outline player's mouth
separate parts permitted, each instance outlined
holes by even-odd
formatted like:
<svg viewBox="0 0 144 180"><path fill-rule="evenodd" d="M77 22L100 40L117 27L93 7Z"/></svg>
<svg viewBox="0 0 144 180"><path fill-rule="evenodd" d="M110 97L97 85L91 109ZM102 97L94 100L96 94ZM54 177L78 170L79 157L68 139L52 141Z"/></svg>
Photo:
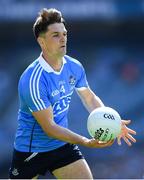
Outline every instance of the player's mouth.
<svg viewBox="0 0 144 180"><path fill-rule="evenodd" d="M66 45L62 45L62 46L59 47L61 48L66 48Z"/></svg>

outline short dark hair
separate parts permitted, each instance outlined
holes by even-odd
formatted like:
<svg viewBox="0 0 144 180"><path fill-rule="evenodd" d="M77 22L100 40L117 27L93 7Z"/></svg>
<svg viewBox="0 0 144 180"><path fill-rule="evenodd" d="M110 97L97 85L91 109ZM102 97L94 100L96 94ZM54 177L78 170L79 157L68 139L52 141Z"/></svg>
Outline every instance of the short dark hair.
<svg viewBox="0 0 144 180"><path fill-rule="evenodd" d="M41 33L45 33L47 31L47 27L51 24L58 23L64 23L65 25L65 21L62 16L61 12L53 8L47 9L46 8L42 9L39 13L39 15L36 20L33 26L33 31L34 35L36 38L37 39Z"/></svg>

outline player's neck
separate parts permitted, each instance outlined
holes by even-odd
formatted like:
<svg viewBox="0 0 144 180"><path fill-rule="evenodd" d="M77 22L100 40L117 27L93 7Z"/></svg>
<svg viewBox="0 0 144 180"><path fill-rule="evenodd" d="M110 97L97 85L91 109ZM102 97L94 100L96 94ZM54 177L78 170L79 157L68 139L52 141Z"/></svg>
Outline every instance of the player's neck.
<svg viewBox="0 0 144 180"><path fill-rule="evenodd" d="M61 69L63 62L63 57L57 57L51 56L44 52L42 52L42 55L44 59L55 71L59 71Z"/></svg>

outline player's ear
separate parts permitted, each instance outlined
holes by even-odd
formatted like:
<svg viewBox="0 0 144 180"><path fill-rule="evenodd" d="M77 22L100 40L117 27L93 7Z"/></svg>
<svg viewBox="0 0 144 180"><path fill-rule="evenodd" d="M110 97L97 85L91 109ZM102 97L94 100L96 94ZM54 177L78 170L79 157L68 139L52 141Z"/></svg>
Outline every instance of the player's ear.
<svg viewBox="0 0 144 180"><path fill-rule="evenodd" d="M38 42L41 47L44 47L44 39L43 38L39 36L37 39Z"/></svg>

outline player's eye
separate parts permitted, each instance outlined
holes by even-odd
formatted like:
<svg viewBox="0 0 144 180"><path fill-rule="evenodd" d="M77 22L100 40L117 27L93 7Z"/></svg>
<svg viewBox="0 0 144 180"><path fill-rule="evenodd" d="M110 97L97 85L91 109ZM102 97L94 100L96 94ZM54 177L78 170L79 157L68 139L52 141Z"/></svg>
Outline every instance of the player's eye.
<svg viewBox="0 0 144 180"><path fill-rule="evenodd" d="M58 37L59 35L58 34L54 34L53 37Z"/></svg>
<svg viewBox="0 0 144 180"><path fill-rule="evenodd" d="M62 34L65 36L67 36L67 33Z"/></svg>

